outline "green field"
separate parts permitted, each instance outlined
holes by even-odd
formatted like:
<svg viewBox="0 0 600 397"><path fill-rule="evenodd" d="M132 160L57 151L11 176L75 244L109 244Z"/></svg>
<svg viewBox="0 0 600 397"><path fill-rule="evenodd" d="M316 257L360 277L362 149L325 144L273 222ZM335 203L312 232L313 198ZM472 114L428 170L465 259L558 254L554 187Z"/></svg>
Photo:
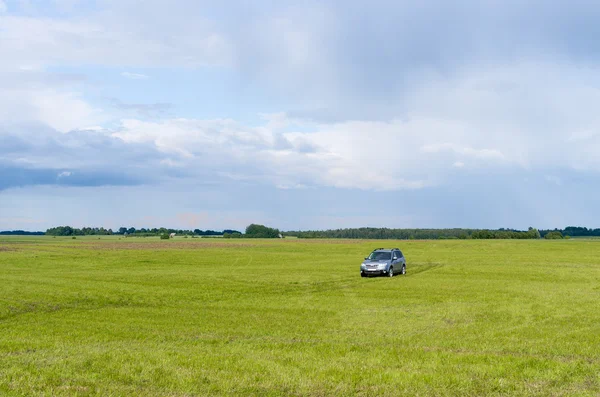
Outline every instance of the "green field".
<svg viewBox="0 0 600 397"><path fill-rule="evenodd" d="M600 396L600 240L538 241L465 241L227 240L217 239L99 238L0 237L0 395L92 395L113 396L278 395L321 396L341 395L474 396L489 395ZM408 260L408 275L392 278L362 279L359 275L359 263L373 248L400 246Z"/></svg>

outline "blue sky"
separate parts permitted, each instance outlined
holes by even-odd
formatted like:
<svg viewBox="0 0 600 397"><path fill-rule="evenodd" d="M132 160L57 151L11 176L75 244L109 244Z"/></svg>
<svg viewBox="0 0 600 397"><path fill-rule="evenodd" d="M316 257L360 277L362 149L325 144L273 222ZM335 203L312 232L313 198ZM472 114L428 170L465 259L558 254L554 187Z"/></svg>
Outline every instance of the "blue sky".
<svg viewBox="0 0 600 397"><path fill-rule="evenodd" d="M288 230L370 226L398 227L551 228L571 225L600 226L600 210L594 201L600 190L600 41L600 5L582 0L566 2L466 0L380 1L162 1L104 0L0 0L0 229L42 230L55 225L122 227L242 228L255 221Z"/></svg>

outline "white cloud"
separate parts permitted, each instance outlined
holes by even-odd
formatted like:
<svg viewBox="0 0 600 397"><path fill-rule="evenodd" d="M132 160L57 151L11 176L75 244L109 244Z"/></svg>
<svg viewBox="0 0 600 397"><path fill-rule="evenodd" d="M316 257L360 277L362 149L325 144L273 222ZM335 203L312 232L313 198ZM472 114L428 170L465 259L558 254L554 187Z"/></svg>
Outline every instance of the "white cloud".
<svg viewBox="0 0 600 397"><path fill-rule="evenodd" d="M88 136L91 143L99 135L108 135L133 148L150 146L164 155L155 162L169 169L191 171L211 167L219 175L242 181L263 182L284 188L323 186L377 190L416 189L444 184L451 175L450 168L463 168L467 162L473 170L488 170L500 167L523 169L543 169L556 164L556 159L561 157L561 166L600 171L600 138L594 132L600 128L600 118L592 104L600 101L600 91L588 88L593 70L572 78L572 68L537 64L547 75L536 80L530 64L489 67L449 79L433 79L405 96L405 117L386 121L357 120L334 123L317 123L291 118L284 113L262 114L263 124L251 127L231 119L168 118L157 121L143 121L135 118L121 120L117 128L99 128L111 115L89 104L80 93L38 83L14 84L0 73L0 81L7 88L0 93L0 123L36 122L64 133L79 129L78 141ZM111 164L109 152L94 159L96 166L103 158L106 166ZM546 115L541 119L526 117L528 113ZM498 86L520 87L515 90L499 90Z"/></svg>
<svg viewBox="0 0 600 397"><path fill-rule="evenodd" d="M421 150L426 153L439 153L447 151L462 155L484 160L503 160L506 156L498 150L485 148L477 149L466 146L465 147L451 143L443 143L439 144L434 144L426 145L421 148Z"/></svg>
<svg viewBox="0 0 600 397"><path fill-rule="evenodd" d="M281 125L298 124L298 121L285 121L280 115L277 123L267 120L265 125L257 127L246 127L231 120L202 120L174 119L161 122L145 122L138 120L126 120L112 135L132 144L150 143L169 156L178 156L176 160L165 160L166 165L186 163L195 166L232 167L236 172L224 172L220 174L238 180L262 180L283 188L295 188L307 186L328 186L376 190L416 189L439 183L445 171L440 170L443 159L438 152L422 153L417 150L421 144L436 137L420 135L416 132L436 131L437 124L425 121L406 123L398 121L386 122L349 122L332 125L319 125L307 132L278 132ZM488 151L460 150L461 155L473 153L475 157L487 157ZM304 150L306 145L312 150Z"/></svg>
<svg viewBox="0 0 600 397"><path fill-rule="evenodd" d="M22 88L6 88L0 91L0 123L29 123L39 123L65 133L72 130L82 128L90 124L101 123L106 120L106 115L99 109L93 107L81 97L80 93L60 90L49 86L31 87L24 84ZM0 87L2 84L2 77L0 73Z"/></svg>
<svg viewBox="0 0 600 397"><path fill-rule="evenodd" d="M127 72L122 72L121 75L122 76L129 79L138 80L145 80L149 78L149 76L142 74Z"/></svg>
<svg viewBox="0 0 600 397"><path fill-rule="evenodd" d="M75 17L68 19L20 16L0 16L0 57L6 65L38 64L61 65L89 64L115 66L166 66L197 67L209 65L223 65L231 63L231 50L226 38L216 32L212 31L209 23L199 17L195 23L179 27L175 25L168 27L173 29L169 35L165 35L163 30L159 29L143 20L136 19L136 13L125 15L108 12L93 14L87 18Z"/></svg>
<svg viewBox="0 0 600 397"><path fill-rule="evenodd" d="M59 178L70 177L72 174L72 172L68 171L64 171L60 173L56 176Z"/></svg>
<svg viewBox="0 0 600 397"><path fill-rule="evenodd" d="M449 163L455 168L463 168L466 160L473 169L483 171L500 167L516 169L542 169L555 165L557 157L565 167L600 170L600 141L597 135L578 131L594 131L600 128L600 118L591 104L600 102L600 91L588 88L592 70L574 78L569 66L518 64L502 66L494 66L444 80L432 80L406 96L405 118L386 121L349 121L334 123L313 123L291 118L282 113L263 115L264 123L253 128L229 119L202 120L194 119L169 119L158 122L146 122L134 119L123 120L120 127L111 134L126 142L152 144L161 151L184 163L227 167L221 173L240 180L267 181L275 186L327 186L379 190L416 189L443 184L449 176ZM545 70L545 76L535 78L536 70ZM540 113L546 116L542 119L527 116ZM519 88L506 90L498 86Z"/></svg>

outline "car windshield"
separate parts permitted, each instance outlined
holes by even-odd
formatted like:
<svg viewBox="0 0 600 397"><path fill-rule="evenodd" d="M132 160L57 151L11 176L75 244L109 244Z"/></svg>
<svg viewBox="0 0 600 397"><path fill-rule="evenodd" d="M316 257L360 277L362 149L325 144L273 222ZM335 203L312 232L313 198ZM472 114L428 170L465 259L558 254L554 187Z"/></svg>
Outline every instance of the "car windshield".
<svg viewBox="0 0 600 397"><path fill-rule="evenodd" d="M391 252L372 252L369 257L370 260L390 260L391 258Z"/></svg>

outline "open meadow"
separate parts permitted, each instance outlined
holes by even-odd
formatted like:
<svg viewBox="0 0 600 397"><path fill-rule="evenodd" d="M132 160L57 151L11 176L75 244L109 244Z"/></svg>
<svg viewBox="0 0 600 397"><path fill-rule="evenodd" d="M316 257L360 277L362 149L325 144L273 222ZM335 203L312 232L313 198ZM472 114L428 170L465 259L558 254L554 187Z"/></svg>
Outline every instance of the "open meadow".
<svg viewBox="0 0 600 397"><path fill-rule="evenodd" d="M202 239L102 238L0 237L0 395L200 396L204 395L317 396L339 395L476 396L487 395L600 396L600 240L509 240L399 241ZM358 264L376 247L400 247L407 259L407 276L361 279Z"/></svg>

